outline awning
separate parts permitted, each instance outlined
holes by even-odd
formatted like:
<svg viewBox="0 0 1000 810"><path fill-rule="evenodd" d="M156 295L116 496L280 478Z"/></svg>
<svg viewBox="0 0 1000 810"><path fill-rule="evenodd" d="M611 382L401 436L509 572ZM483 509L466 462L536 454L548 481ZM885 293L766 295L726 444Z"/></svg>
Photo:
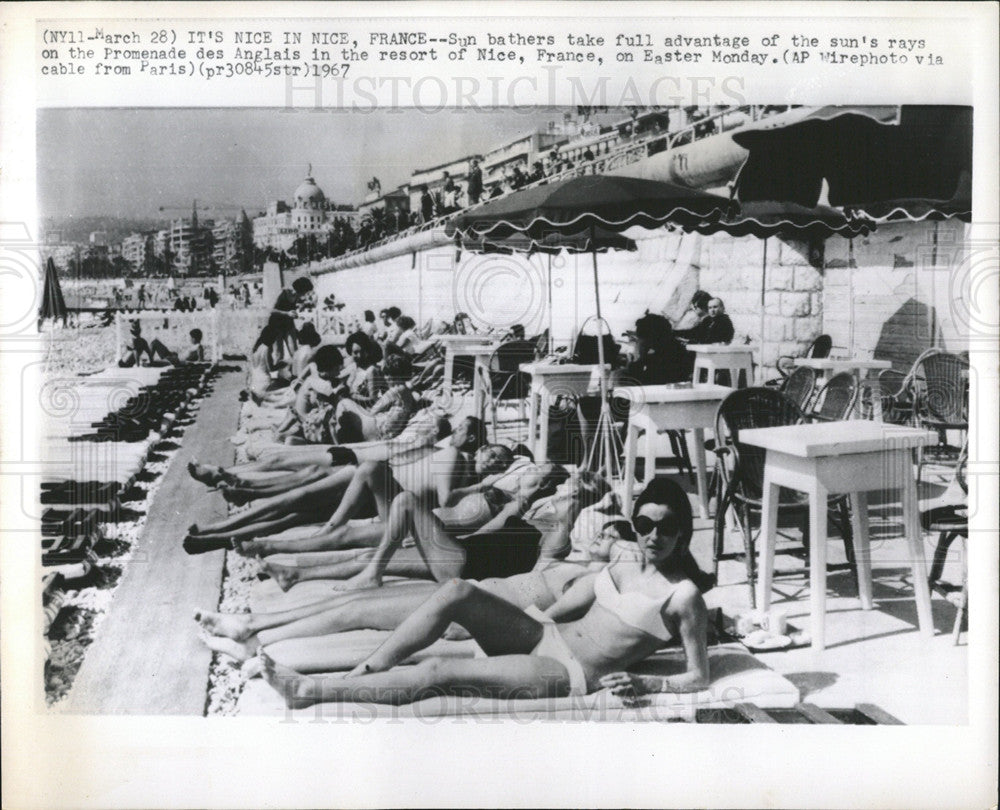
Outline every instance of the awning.
<svg viewBox="0 0 1000 810"><path fill-rule="evenodd" d="M734 141L750 152L736 180L736 195L740 201L783 200L810 207L819 204L825 179L829 196L823 202L885 220L886 216L916 219L932 216L960 216L971 208L963 173L971 177L972 151L972 107L951 106L903 106L894 122L888 108L824 107L807 114L802 120L777 128L760 128L732 134Z"/></svg>

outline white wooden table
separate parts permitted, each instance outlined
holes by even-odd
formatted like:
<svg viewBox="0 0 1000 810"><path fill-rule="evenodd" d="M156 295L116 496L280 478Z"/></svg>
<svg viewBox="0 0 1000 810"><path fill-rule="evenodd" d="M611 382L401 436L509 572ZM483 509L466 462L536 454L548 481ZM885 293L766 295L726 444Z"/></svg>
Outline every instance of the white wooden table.
<svg viewBox="0 0 1000 810"><path fill-rule="evenodd" d="M529 425L528 438L530 447L536 463L541 464L547 460L547 448L550 404L557 396L570 396L576 398L589 394L599 393L600 387L600 365L566 364L549 364L537 363L521 364L520 370L532 376L529 398ZM611 370L606 363L605 370ZM584 422L581 416L581 429ZM536 441L536 428L539 432Z"/></svg>
<svg viewBox="0 0 1000 810"><path fill-rule="evenodd" d="M614 396L626 399L630 402L625 465L623 506L626 516L631 516L638 438L639 431L645 431L645 465L643 486L655 476L655 439L661 429L692 429L694 437L693 453L696 471L701 516L707 519L709 515L704 440L704 428L714 427L718 405L735 389L712 384L697 386L689 384L619 387L614 389Z"/></svg>
<svg viewBox="0 0 1000 810"><path fill-rule="evenodd" d="M501 342L498 337L490 335L440 335L437 339L445 350L445 358L444 375L442 391L446 398L451 398L455 356L473 356L475 364L473 371L473 387L475 412L482 419L485 395L481 369L486 367L488 360L499 346Z"/></svg>
<svg viewBox="0 0 1000 810"><path fill-rule="evenodd" d="M851 499L853 538L862 606L866 611L872 608L872 591L867 492L873 490L901 489L905 530L913 576L920 630L927 638L933 634L931 606L912 457L913 448L937 441L934 432L864 420L742 430L739 441L767 449L764 475L758 591L758 603L765 613L770 607L780 485L809 494L810 570L812 648L822 650L825 645L826 539L828 495L849 494Z"/></svg>
<svg viewBox="0 0 1000 810"><path fill-rule="evenodd" d="M739 372L744 370L747 387L753 385L753 374L752 357L756 347L748 345L713 344L687 344L687 350L696 354L692 379L695 385L715 385L715 371L728 370L733 388L739 387ZM707 372L706 383L701 383L700 376L703 369Z"/></svg>
<svg viewBox="0 0 1000 810"><path fill-rule="evenodd" d="M860 390L862 373L871 370L884 370L892 367L892 362L885 360L837 359L832 358L795 358L792 363L797 367L807 367L815 370L819 380L824 380L840 372L847 372L853 374ZM876 375L870 382L873 410L873 418L877 421L882 421L882 409L880 384ZM859 395L856 408L859 417L861 413L861 398Z"/></svg>

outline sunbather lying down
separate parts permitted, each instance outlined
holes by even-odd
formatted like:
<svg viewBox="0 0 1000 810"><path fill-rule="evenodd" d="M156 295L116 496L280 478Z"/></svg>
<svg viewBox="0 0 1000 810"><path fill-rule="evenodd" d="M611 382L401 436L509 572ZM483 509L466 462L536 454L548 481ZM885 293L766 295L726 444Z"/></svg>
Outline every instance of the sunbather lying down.
<svg viewBox="0 0 1000 810"><path fill-rule="evenodd" d="M439 584L425 581L407 581L380 589L359 590L333 596L311 604L272 613L218 613L205 610L196 612L195 618L209 635L204 638L207 646L241 661L248 659L265 647L274 659L301 672L322 672L354 668L361 658L344 661L340 650L328 643L328 634L364 629L393 630L439 589ZM523 609L533 605L542 610L550 608L575 581L589 573L601 570L612 558L612 546L635 548L635 539L630 524L621 517L610 518L589 546L590 560L586 562L547 561L529 572L506 577L492 577L475 583L481 588ZM451 639L469 637L462 627L454 624L444 636ZM638 554L620 550L613 557L621 560L624 554L634 563Z"/></svg>
<svg viewBox="0 0 1000 810"><path fill-rule="evenodd" d="M407 490L419 503L434 506L448 499L450 492L468 481L470 460L466 449L482 441L477 422L466 420L453 435L451 444L439 449L426 448L399 455L389 462L365 462L358 466L344 466L330 469L316 479L283 493L257 500L245 511L205 526L192 525L184 542L189 553L201 553L221 548L233 548L236 541L246 540L296 526L321 522L332 517L338 522L332 528L343 527L350 518L379 516L385 523L389 516L389 502L400 493ZM512 459L509 449L498 445L488 450L477 451L473 467L475 475L486 475L502 470Z"/></svg>
<svg viewBox="0 0 1000 810"><path fill-rule="evenodd" d="M383 537L375 550L327 552L321 557L312 556L281 560L273 556L265 560L264 567L284 590L303 580L350 578L340 587L347 589L379 587L385 575L442 580L457 576L478 579L528 572L541 560L556 559L568 554L570 531L579 508L598 502L607 490L607 484L595 476L580 476L565 495L560 513L543 529L526 522L523 517L536 501L554 494L557 486L570 476L559 465L547 464L528 469L518 476L516 493L489 522L476 532L459 537L450 532L440 517L409 493L403 492L393 500ZM408 537L414 544L411 548L402 544Z"/></svg>
<svg viewBox="0 0 1000 810"><path fill-rule="evenodd" d="M625 697L648 691L690 692L705 688L709 682L706 607L695 579L704 579L690 555L691 509L686 495L674 482L656 478L638 498L632 521L644 559L641 565L617 564L578 579L547 611L526 611L472 583L458 579L448 581L401 623L389 638L344 677L304 675L276 661L266 650L262 655L265 677L293 709L328 700L401 704L444 694L504 698L535 698L580 695L604 686ZM465 627L488 657L468 659L430 657L413 666L397 666L436 641L453 622ZM647 657L673 637L680 637L688 661L685 673L674 676L631 676L623 670Z"/></svg>

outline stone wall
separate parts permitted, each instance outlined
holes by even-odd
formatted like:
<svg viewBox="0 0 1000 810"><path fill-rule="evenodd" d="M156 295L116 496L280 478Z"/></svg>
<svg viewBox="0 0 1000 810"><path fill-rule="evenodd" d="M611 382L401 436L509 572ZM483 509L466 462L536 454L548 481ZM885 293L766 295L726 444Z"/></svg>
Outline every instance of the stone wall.
<svg viewBox="0 0 1000 810"><path fill-rule="evenodd" d="M905 372L920 352L934 344L951 351L962 351L968 348L967 292L961 288L963 257L965 250L966 226L958 220L941 222L884 224L868 237L852 240L831 239L827 242L825 281L823 289L824 309L823 330L833 338L835 352L850 356L858 354L891 360L895 368Z"/></svg>
<svg viewBox="0 0 1000 810"><path fill-rule="evenodd" d="M748 340L759 349L755 360L764 365L764 378L772 376L778 355L799 355L822 330L822 271L810 265L809 247L806 243L772 238L763 240L753 237L733 238L723 233L704 239L699 279L699 287L723 299L736 331L735 343Z"/></svg>
<svg viewBox="0 0 1000 810"><path fill-rule="evenodd" d="M886 358L904 370L931 341L955 351L965 348L961 295L951 271L964 244L965 230L961 222L885 224L868 237L848 240L835 235L820 245L785 240L633 230L638 250L601 253L597 259L603 313L617 337L647 310L680 318L694 289L702 288L724 299L740 343L748 339L760 349L755 360L764 366L760 379L774 377L774 364L779 355L800 355L820 333L832 335L835 355ZM566 345L595 311L592 258L590 254L526 255L472 254L449 245L428 248L368 265L318 275L317 286L320 299L332 293L347 305L347 313L396 305L421 323L431 318L448 320L463 310L480 326L504 327L522 322L530 336L550 327L557 342Z"/></svg>

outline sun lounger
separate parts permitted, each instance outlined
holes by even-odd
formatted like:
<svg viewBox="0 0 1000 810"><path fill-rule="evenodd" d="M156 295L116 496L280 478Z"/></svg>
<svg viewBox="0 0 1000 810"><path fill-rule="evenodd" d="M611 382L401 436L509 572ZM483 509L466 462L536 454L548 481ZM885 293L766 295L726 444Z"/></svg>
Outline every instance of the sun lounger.
<svg viewBox="0 0 1000 810"><path fill-rule="evenodd" d="M403 706L343 703L321 705L294 711L286 709L283 700L273 688L261 680L248 681L238 704L239 714L284 717L303 720L340 720L409 717L483 717L544 720L643 721L693 720L697 710L729 708L749 701L762 708L791 708L800 702L799 690L790 681L767 667L738 644L726 644L709 648L711 683L708 689L689 694L658 694L644 697L641 705L630 709L605 689L583 696L548 699L501 700L467 697L436 697ZM673 674L683 671L684 660L682 651L675 650L655 655L634 670L649 674ZM474 649L469 642L445 642L454 646L448 654L470 656ZM353 646L359 642L356 634L340 634L348 637L344 643Z"/></svg>

